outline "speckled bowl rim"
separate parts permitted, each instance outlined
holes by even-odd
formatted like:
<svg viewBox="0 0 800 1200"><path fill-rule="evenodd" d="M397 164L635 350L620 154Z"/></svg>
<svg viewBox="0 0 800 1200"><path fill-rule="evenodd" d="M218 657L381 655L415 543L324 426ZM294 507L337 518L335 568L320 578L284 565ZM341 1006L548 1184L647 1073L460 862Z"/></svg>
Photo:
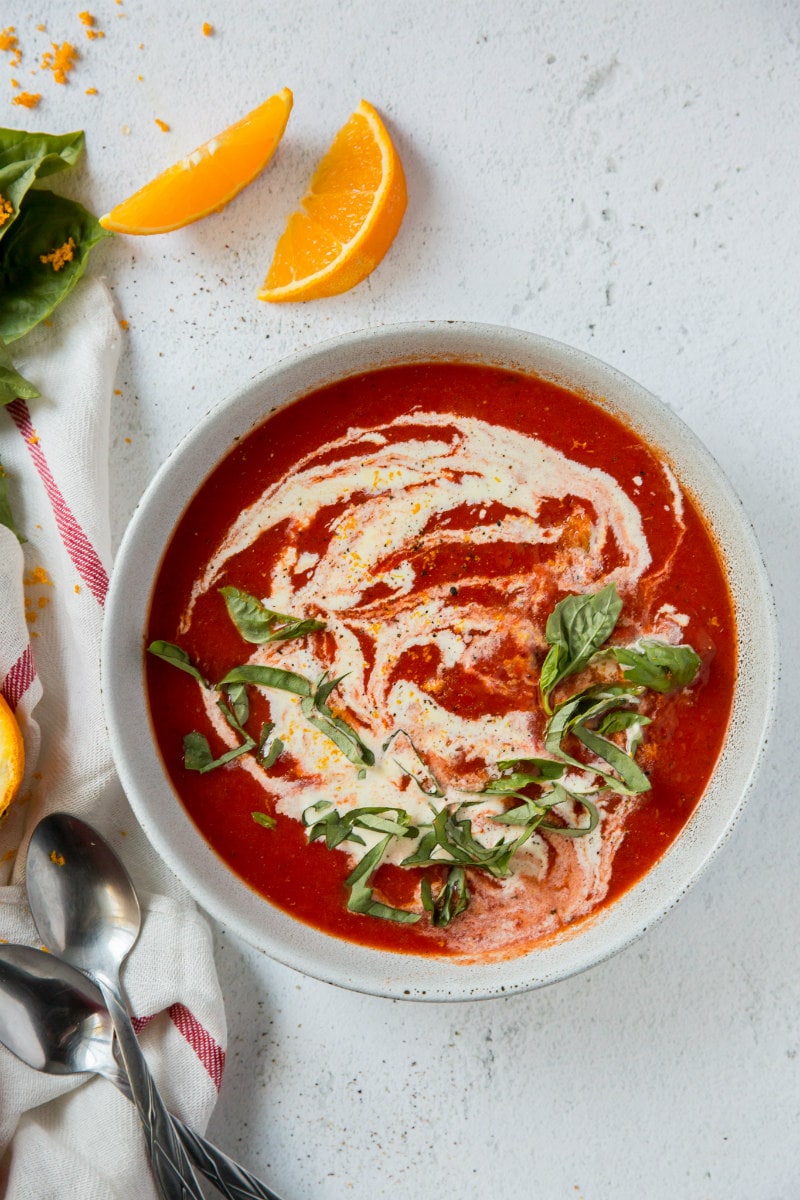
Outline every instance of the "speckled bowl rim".
<svg viewBox="0 0 800 1200"><path fill-rule="evenodd" d="M113 755L123 786L142 828L160 855L203 907L223 925L286 966L339 986L384 997L437 1001L487 998L544 986L587 969L626 947L660 919L686 892L729 835L748 796L763 751L775 699L778 653L774 598L753 530L735 493L707 449L669 407L622 373L581 351L529 332L478 323L436 321L384 326L343 335L278 361L211 410L171 453L146 490L120 544L106 606L102 647L102 686ZM175 794L154 747L145 694L142 641L153 581L172 530L200 483L227 452L274 409L330 382L379 367L417 361L453 361L489 364L540 376L585 395L632 427L665 457L683 486L699 504L720 546L736 608L739 636L737 679L732 719L724 749L702 801L677 841L634 888L560 939L508 960L467 964L451 959L379 951L323 934L269 904L233 873L207 845Z"/></svg>

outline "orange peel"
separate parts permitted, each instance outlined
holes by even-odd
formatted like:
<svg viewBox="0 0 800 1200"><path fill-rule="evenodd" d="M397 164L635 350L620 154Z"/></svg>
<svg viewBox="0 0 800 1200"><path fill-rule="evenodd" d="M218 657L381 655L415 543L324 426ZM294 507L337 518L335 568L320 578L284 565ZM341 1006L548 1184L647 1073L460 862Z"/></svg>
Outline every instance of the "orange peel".
<svg viewBox="0 0 800 1200"><path fill-rule="evenodd" d="M14 715L3 696L0 694L0 817L3 816L19 790L23 777L25 761L24 745L21 731Z"/></svg>

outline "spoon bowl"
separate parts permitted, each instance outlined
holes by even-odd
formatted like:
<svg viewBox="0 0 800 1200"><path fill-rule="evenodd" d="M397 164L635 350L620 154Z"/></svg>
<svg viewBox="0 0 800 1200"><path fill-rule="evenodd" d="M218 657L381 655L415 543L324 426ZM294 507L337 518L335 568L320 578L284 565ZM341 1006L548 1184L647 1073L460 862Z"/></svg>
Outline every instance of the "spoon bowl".
<svg viewBox="0 0 800 1200"><path fill-rule="evenodd" d="M0 1041L17 1057L34 1069L56 1075L80 1073L119 1074L113 1052L113 1027L99 989L83 974L50 954L22 945L1 945L0 950Z"/></svg>
<svg viewBox="0 0 800 1200"><path fill-rule="evenodd" d="M27 855L26 882L28 897L40 935L50 951L79 969L114 977L138 938L141 920L139 903L128 873L110 846L86 824L75 817L57 813L44 818L37 826L31 839Z"/></svg>

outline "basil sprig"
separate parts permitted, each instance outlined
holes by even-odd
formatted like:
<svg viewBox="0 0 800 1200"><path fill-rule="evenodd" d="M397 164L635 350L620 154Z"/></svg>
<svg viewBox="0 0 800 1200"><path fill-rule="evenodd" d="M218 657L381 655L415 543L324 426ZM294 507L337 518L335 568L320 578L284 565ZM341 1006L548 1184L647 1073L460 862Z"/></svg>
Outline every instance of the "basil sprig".
<svg viewBox="0 0 800 1200"><path fill-rule="evenodd" d="M303 637L310 633L325 629L327 623L314 619L303 619L276 612L267 608L255 597L233 586L227 586L219 589L225 600L229 615L244 639L254 645Z"/></svg>
<svg viewBox="0 0 800 1200"><path fill-rule="evenodd" d="M614 584L611 583L596 593L569 595L557 604L547 620L545 638L550 647L541 670L540 689L545 710L551 714L550 693L562 680L583 670L597 651L607 640L614 629L622 609L622 602Z"/></svg>

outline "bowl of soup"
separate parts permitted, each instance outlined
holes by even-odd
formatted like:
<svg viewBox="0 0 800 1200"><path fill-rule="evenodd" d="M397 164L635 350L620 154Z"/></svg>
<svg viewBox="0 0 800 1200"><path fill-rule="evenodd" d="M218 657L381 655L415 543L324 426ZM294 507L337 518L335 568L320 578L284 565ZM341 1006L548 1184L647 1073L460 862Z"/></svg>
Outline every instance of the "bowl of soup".
<svg viewBox="0 0 800 1200"><path fill-rule="evenodd" d="M109 593L103 645L103 687L114 758L133 809L154 846L208 913L277 960L330 983L385 996L434 1000L490 997L553 982L598 962L637 938L679 899L726 839L747 796L765 739L777 675L772 596L750 524L714 459L669 407L614 369L577 350L530 333L478 324L430 322L349 334L279 362L208 413L163 465L140 502L121 545Z"/></svg>

